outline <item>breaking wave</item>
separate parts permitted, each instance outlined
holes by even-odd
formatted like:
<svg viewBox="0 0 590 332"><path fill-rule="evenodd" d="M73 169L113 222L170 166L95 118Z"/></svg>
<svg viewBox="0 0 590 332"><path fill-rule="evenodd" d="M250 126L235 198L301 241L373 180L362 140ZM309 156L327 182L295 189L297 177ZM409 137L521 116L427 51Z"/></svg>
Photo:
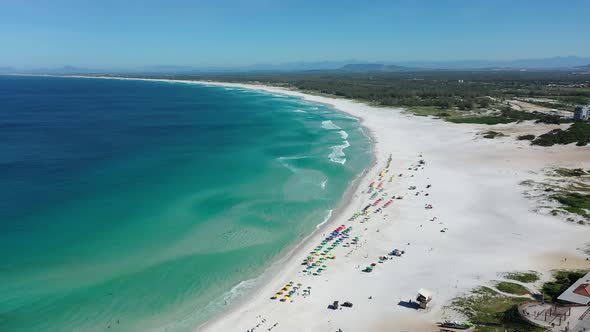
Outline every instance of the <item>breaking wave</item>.
<svg viewBox="0 0 590 332"><path fill-rule="evenodd" d="M344 150L350 146L349 142L345 140L342 145L337 145L332 147L332 151L328 156L330 160L330 161L341 164L345 164L346 160Z"/></svg>
<svg viewBox="0 0 590 332"><path fill-rule="evenodd" d="M317 225L316 224L316 229L319 228L327 222L328 222L328 221L332 215L333 211L331 208L330 211L329 209L327 215L323 221Z"/></svg>
<svg viewBox="0 0 590 332"><path fill-rule="evenodd" d="M341 129L340 127L335 124L330 120L325 120L327 121L322 121L322 128L330 130L336 130Z"/></svg>
<svg viewBox="0 0 590 332"><path fill-rule="evenodd" d="M339 130L338 132L343 140L346 140L348 137L349 136L347 132L343 130L342 129L342 128L335 124L330 120L325 120L327 121L322 121L322 128L329 130Z"/></svg>

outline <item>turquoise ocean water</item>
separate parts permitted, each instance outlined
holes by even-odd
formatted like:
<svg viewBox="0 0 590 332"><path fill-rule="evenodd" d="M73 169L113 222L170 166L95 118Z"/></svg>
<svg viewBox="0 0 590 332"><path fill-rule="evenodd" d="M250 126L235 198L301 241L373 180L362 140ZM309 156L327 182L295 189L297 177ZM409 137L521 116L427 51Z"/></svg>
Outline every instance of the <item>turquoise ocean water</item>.
<svg viewBox="0 0 590 332"><path fill-rule="evenodd" d="M258 276L276 256L314 230L337 204L354 177L370 164L370 143L357 121L323 105L310 103L297 98L242 89L175 83L100 79L0 76L0 331L185 331L194 328L247 290L248 281Z"/></svg>

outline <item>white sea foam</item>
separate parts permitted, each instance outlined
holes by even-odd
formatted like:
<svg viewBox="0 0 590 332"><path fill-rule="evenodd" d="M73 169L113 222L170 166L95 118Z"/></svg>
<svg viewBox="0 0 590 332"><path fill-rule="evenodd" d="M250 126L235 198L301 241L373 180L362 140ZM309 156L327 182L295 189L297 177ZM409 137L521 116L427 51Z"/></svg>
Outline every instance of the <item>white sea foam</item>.
<svg viewBox="0 0 590 332"><path fill-rule="evenodd" d="M330 120L325 120L327 121L322 121L322 128L329 130L339 130L338 132L343 140L346 140L348 137L349 136L347 132L343 130L341 130L342 128L335 124Z"/></svg>
<svg viewBox="0 0 590 332"><path fill-rule="evenodd" d="M291 171L291 172L296 173L298 169L290 164L286 161L291 160L300 159L309 158L309 156L290 156L286 157L284 156L280 156L282 157L278 157L277 159L283 166Z"/></svg>
<svg viewBox="0 0 590 332"><path fill-rule="evenodd" d="M209 316L222 311L228 306L245 295L255 287L259 281L259 276L258 278L250 279L242 281L221 295L209 302L200 312L206 316ZM189 313L188 315L166 326L165 330L189 330L191 326L194 326L194 313Z"/></svg>
<svg viewBox="0 0 590 332"><path fill-rule="evenodd" d="M293 112L297 113L308 113L306 111L299 109L298 109Z"/></svg>
<svg viewBox="0 0 590 332"><path fill-rule="evenodd" d="M236 285L216 299L208 303L205 308L205 311L211 313L219 312L221 308L225 307L238 299L245 294L250 290L256 285L257 279L251 279L242 281Z"/></svg>
<svg viewBox="0 0 590 332"><path fill-rule="evenodd" d="M290 157L280 156L282 157L278 157L277 159L282 160L288 160L301 159L310 158L310 156L288 156Z"/></svg>
<svg viewBox="0 0 590 332"><path fill-rule="evenodd" d="M328 180L327 179L323 181L322 180L321 186L322 190L325 190L326 185Z"/></svg>
<svg viewBox="0 0 590 332"><path fill-rule="evenodd" d="M349 141L345 140L342 145L337 145L332 147L332 151L328 156L330 160L331 161L336 163L345 164L346 160L344 150L345 149L350 146Z"/></svg>
<svg viewBox="0 0 590 332"><path fill-rule="evenodd" d="M288 157L279 157L278 160L281 164L282 165L289 170L294 173L296 173L296 168L287 163L287 160L291 159Z"/></svg>
<svg viewBox="0 0 590 332"><path fill-rule="evenodd" d="M322 128L330 130L336 130L341 129L340 127L335 124L330 120L325 120L327 121L322 121Z"/></svg>
<svg viewBox="0 0 590 332"><path fill-rule="evenodd" d="M330 211L329 209L327 215L323 221L317 225L316 224L316 229L319 228L327 222L328 222L328 221L332 215L333 211L331 208Z"/></svg>
<svg viewBox="0 0 590 332"><path fill-rule="evenodd" d="M245 293L255 285L256 281L256 279L250 279L248 280L242 281L236 285L229 291L224 294L223 299L229 303L234 300L238 298Z"/></svg>

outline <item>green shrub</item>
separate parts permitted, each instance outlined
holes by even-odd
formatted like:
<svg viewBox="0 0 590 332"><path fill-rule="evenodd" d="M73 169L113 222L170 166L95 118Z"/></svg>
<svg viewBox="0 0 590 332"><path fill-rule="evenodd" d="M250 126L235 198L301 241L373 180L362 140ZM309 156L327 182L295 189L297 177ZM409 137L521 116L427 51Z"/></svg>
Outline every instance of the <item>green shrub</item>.
<svg viewBox="0 0 590 332"><path fill-rule="evenodd" d="M556 129L552 130L545 134L541 135L535 139L532 143L534 145L547 146L551 146L555 144L559 144L563 145L565 144L576 143L583 146L590 142L590 123L578 122L573 124L566 130Z"/></svg>
<svg viewBox="0 0 590 332"><path fill-rule="evenodd" d="M525 140L532 141L537 136L530 134L526 134L528 135L522 135L517 137L518 140Z"/></svg>
<svg viewBox="0 0 590 332"><path fill-rule="evenodd" d="M556 124L560 124L565 121L560 117L556 115L542 115L537 119L536 123Z"/></svg>
<svg viewBox="0 0 590 332"><path fill-rule="evenodd" d="M484 133L483 132L483 137L489 139L493 139L497 137L501 137L505 136L504 134L499 132L493 131L488 131Z"/></svg>
<svg viewBox="0 0 590 332"><path fill-rule="evenodd" d="M571 169L567 168L557 168L559 169L555 169L555 172L561 176L570 177L579 177L590 173L585 172L582 168Z"/></svg>
<svg viewBox="0 0 590 332"><path fill-rule="evenodd" d="M590 218L589 214L585 212L586 209L590 209L590 195L573 192L563 192L551 197L556 200L561 204L566 206L564 209L568 211L582 216L588 218Z"/></svg>
<svg viewBox="0 0 590 332"><path fill-rule="evenodd" d="M483 116L479 117L451 117L447 120L454 123L461 123L482 124L492 125L499 124L504 124L513 122L517 121L511 119L498 116Z"/></svg>

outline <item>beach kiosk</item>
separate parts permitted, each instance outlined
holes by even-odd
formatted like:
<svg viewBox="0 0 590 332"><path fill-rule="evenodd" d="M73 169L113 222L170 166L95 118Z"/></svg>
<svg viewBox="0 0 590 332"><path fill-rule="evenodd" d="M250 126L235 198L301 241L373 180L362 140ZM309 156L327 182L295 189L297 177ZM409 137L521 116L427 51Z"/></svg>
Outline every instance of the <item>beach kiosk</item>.
<svg viewBox="0 0 590 332"><path fill-rule="evenodd" d="M418 294L416 300L419 305L421 309L426 309L432 298L431 292L426 289L422 288L418 290Z"/></svg>

